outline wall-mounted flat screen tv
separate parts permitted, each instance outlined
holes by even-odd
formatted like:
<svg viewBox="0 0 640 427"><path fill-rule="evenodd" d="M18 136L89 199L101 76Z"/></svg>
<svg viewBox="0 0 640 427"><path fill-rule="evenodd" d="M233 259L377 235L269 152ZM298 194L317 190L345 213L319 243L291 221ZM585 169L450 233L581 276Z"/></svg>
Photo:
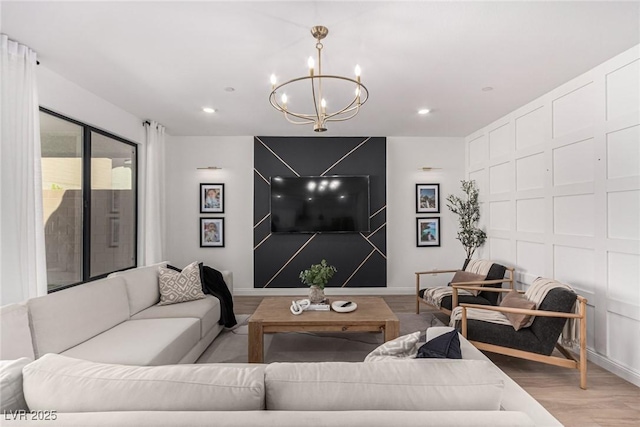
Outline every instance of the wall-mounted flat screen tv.
<svg viewBox="0 0 640 427"><path fill-rule="evenodd" d="M370 232L369 211L369 176L317 176L297 177L275 176L271 178L271 231L277 233L347 233Z"/></svg>

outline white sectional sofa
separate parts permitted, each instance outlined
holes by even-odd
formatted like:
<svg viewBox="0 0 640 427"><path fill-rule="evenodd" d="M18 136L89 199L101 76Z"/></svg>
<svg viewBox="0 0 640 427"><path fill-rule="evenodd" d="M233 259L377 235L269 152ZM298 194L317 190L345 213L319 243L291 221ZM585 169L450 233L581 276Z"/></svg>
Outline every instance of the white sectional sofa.
<svg viewBox="0 0 640 427"><path fill-rule="evenodd" d="M1 426L279 426L478 426L561 426L553 416L466 340L460 336L463 360L418 360L364 363L276 363L268 365L244 364L192 364L221 330L219 301L213 298L158 307L157 265L116 273L111 277L0 309L2 341L1 359L27 358L1 365L2 399L12 396L14 404L9 412L0 414ZM447 328L428 328L428 340L451 329ZM225 272L225 282L232 287L232 277Z"/></svg>
<svg viewBox="0 0 640 427"><path fill-rule="evenodd" d="M141 366L192 363L198 358L224 327L218 323L220 316L220 300L209 295L204 299L170 305L159 306L158 268L165 263L115 273L106 278L29 300L25 303L1 308L3 332L9 329L4 319L9 316L14 328L27 321L30 335L19 334L10 342L3 341L0 353L2 359L24 357L39 358L48 353L62 354L70 357L98 362ZM230 272L222 272L225 281L232 290L232 277ZM32 354L29 354L29 343L24 340L32 341Z"/></svg>
<svg viewBox="0 0 640 427"><path fill-rule="evenodd" d="M103 364L70 358L55 354L49 354L23 367L24 396L30 410L22 420L14 411L4 418L4 426L52 425L82 426L386 426L539 426L524 409L500 410L505 391L503 380L492 363L481 360L416 360L408 362L349 363L345 362L249 364L208 364L141 367Z"/></svg>

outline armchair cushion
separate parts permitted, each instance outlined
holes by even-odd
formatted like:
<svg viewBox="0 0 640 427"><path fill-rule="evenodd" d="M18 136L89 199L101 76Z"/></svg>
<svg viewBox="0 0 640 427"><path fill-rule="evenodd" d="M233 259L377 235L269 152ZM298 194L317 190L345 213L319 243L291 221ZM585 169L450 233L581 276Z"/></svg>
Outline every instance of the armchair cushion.
<svg viewBox="0 0 640 427"><path fill-rule="evenodd" d="M516 331L512 326L491 323L479 320L468 319L467 339L500 346L546 355L551 354L566 322L566 318L546 317L539 316L535 318L530 327ZM574 292L564 288L551 289L537 309L543 311L551 311L567 313L571 312L577 296Z"/></svg>
<svg viewBox="0 0 640 427"><path fill-rule="evenodd" d="M485 280L485 275L478 274L465 271L459 269L454 275L449 285L456 283L465 282L470 282L481 281ZM479 291L471 290L470 291L474 296L478 296ZM478 286L483 286L479 284Z"/></svg>
<svg viewBox="0 0 640 427"><path fill-rule="evenodd" d="M513 291L506 294L500 305L502 307L516 308L534 310L536 309L536 304L525 297L516 291ZM512 313L504 313L506 317L512 325L515 330L517 331L523 328L529 327L533 323L533 319L531 315Z"/></svg>

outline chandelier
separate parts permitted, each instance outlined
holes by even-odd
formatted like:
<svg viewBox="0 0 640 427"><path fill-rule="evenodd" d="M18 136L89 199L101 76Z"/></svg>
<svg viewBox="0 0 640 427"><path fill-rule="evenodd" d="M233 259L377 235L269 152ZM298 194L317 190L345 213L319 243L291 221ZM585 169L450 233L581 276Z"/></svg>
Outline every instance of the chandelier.
<svg viewBox="0 0 640 427"><path fill-rule="evenodd" d="M357 115L361 106L366 102L369 96L368 90L361 82L361 71L359 65L355 66L355 79L343 76L322 74L322 60L321 56L323 45L321 41L328 35L328 29L323 26L315 26L311 29L311 33L316 40L317 58L317 73L313 57L308 58L309 75L295 78L278 85L275 75L271 74L271 91L269 98L271 105L277 110L283 113L285 118L292 124L313 124L315 132L323 132L327 130L326 126L328 122L349 120ZM311 98L307 100L307 112L296 112L289 108L289 98L284 91L287 86L291 90L305 83L310 83ZM336 96L336 98L345 98L338 101L343 107L332 112L327 107L328 103L322 92L330 86L334 87L336 82L346 82L353 92L353 96ZM278 101L278 91L283 92Z"/></svg>

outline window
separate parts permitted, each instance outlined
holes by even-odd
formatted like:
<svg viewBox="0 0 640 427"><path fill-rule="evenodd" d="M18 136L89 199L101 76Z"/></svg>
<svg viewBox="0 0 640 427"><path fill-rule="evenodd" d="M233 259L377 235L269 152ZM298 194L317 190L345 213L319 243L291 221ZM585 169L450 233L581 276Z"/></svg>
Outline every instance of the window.
<svg viewBox="0 0 640 427"><path fill-rule="evenodd" d="M137 226L137 150L136 144L41 108L40 116L42 157L43 199L48 288L50 292L105 276L112 272L136 266Z"/></svg>

